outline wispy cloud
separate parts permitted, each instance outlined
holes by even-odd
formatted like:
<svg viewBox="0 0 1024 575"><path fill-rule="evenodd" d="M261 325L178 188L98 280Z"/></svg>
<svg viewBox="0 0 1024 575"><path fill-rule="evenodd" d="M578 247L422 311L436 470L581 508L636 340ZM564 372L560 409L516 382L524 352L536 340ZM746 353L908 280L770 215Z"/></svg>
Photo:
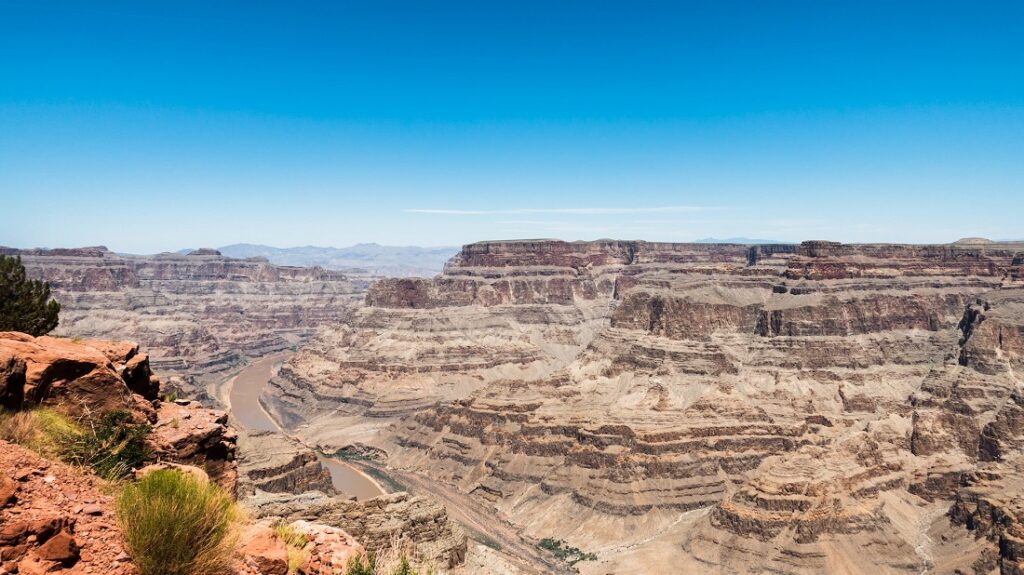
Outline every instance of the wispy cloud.
<svg viewBox="0 0 1024 575"><path fill-rule="evenodd" d="M439 209L423 208L405 209L404 212L409 213L447 215L500 215L535 214L605 215L651 213L689 213L724 210L728 208L705 206L662 206L660 207L599 207L577 208L521 208L486 210Z"/></svg>

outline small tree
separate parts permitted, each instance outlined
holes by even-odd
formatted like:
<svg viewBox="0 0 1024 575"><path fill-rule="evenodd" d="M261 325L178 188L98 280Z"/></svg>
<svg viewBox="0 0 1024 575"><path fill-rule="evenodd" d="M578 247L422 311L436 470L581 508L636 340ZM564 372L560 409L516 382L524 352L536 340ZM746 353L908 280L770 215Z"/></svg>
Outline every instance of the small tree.
<svg viewBox="0 0 1024 575"><path fill-rule="evenodd" d="M28 280L19 256L11 257L0 255L0 331L19 331L35 336L45 335L58 325L59 303L51 299L48 283L40 280Z"/></svg>

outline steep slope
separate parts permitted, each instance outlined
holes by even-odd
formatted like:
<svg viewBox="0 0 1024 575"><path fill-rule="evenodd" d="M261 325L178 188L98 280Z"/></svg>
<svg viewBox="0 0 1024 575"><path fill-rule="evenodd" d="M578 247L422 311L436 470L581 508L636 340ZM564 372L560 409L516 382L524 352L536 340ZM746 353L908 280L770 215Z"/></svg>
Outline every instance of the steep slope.
<svg viewBox="0 0 1024 575"><path fill-rule="evenodd" d="M577 564L584 573L657 572L665 563L703 572L854 573L984 572L984 557L997 557L1008 574L1016 567L1014 545L983 546L952 518L976 516L996 476L1005 478L1020 450L1018 378L1024 310L1021 244L849 245L826 242L766 246L534 241L467 245L437 279L378 280L366 294L366 307L352 311L338 327L324 330L281 371L267 400L279 416L315 444L376 454L384 465L454 487L472 505L486 506L534 539L559 538L599 558ZM997 522L991 529L960 519L995 542L1009 541L1018 532ZM954 500L963 501L959 515L948 513Z"/></svg>

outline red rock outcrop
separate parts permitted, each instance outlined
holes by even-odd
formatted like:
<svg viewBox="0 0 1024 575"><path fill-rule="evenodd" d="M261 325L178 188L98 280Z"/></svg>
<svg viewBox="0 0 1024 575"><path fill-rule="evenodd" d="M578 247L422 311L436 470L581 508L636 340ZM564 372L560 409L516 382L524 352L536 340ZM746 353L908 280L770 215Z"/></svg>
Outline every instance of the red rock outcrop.
<svg viewBox="0 0 1024 575"><path fill-rule="evenodd" d="M122 410L131 413L135 422L152 424L152 430L147 439L147 446L155 459L201 466L212 479L233 492L237 478L235 455L236 433L227 426L227 415L223 412L203 408L199 403L186 401L168 402L158 400L160 381L150 370L147 356L132 342L101 340L74 340L44 336L38 338L15 332L1 332L0 337L0 366L8 366L0 372L0 399L4 408L16 410L40 405L54 407L76 419L96 418L109 411Z"/></svg>
<svg viewBox="0 0 1024 575"><path fill-rule="evenodd" d="M25 406L61 404L71 415L97 414L119 409L133 412L139 420L154 418L153 408L146 401L155 399L159 389L159 381L150 371L147 355L138 353L137 345L126 342L96 341L78 341L45 336L37 338L16 332L0 332L0 366L7 365L0 372L0 404L9 409L20 409Z"/></svg>

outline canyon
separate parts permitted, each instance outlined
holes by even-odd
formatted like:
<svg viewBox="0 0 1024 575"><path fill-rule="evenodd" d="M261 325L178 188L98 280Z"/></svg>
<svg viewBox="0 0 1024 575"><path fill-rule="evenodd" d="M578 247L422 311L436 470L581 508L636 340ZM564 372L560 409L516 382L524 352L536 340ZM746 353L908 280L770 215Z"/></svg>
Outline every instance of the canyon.
<svg viewBox="0 0 1024 575"><path fill-rule="evenodd" d="M257 518L320 523L344 530L369 550L401 538L421 557L459 573L665 573L842 573L1024 573L1024 388L1024 243L971 240L939 245L849 244L821 241L762 245L593 241L522 240L465 245L437 277L373 278L320 269L278 266L261 259L237 260L203 249L187 255L121 256L102 249L16 250L33 276L49 280L63 306L59 335L138 339L148 351L145 368L117 368L139 394L173 391L231 411L238 492ZM333 477L325 456L377 479L392 493L358 497ZM183 400L162 403L165 413L199 408ZM162 375L157 385L147 376L150 363Z"/></svg>
<svg viewBox="0 0 1024 575"><path fill-rule="evenodd" d="M0 254L20 256L29 276L49 281L54 297L63 305L56 336L134 340L147 350L154 368L164 379L164 391L214 404L211 388L251 360L295 347L311 335L320 324L337 320L348 307L358 304L370 280L364 273L353 277L342 272L313 267L276 266L261 258L240 259L225 257L215 250L201 249L185 254L168 253L149 256L120 255L101 247L64 249L24 249L0 248Z"/></svg>
<svg viewBox="0 0 1024 575"><path fill-rule="evenodd" d="M1024 416L1020 371L1024 366L1024 244L969 241L943 245L843 244L821 241L774 245L674 244L632 241L569 242L538 240L467 244L436 278L386 278L369 285L364 306L349 308L339 322L324 327L281 368L262 399L270 413L301 440L326 452L357 455L383 471L437 493L451 509L483 509L491 526L511 527L528 545L554 541L595 556L572 566L584 574L685 572L702 573L1021 573L1021 426ZM523 572L544 572L535 564L519 566Z"/></svg>

